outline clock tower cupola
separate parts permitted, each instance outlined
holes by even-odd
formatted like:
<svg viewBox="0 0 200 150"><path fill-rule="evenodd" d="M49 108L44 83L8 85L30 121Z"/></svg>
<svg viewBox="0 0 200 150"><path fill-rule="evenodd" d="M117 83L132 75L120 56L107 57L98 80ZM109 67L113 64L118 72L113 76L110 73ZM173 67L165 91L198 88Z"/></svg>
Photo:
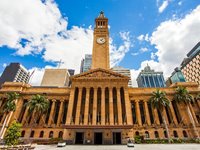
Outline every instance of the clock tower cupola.
<svg viewBox="0 0 200 150"><path fill-rule="evenodd" d="M101 11L99 15L95 20L94 37L93 44L92 61L92 69L98 68L109 69L110 69L109 48L109 38L108 23L108 19L105 17L103 12Z"/></svg>

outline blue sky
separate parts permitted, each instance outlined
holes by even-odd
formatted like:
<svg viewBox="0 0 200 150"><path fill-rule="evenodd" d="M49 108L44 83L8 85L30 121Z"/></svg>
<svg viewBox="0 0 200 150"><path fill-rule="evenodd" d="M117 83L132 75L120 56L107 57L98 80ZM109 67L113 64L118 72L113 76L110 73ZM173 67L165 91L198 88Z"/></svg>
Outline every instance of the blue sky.
<svg viewBox="0 0 200 150"><path fill-rule="evenodd" d="M61 68L74 68L78 74L81 59L86 54L92 52L92 47L94 20L102 9L109 20L111 42L110 43L111 64L125 67L131 69L133 84L136 85L135 80L139 72L147 63L154 69L158 71L164 71L165 77L169 76L175 67L179 66L181 62L186 55L195 45L200 39L200 23L200 0L102 0L100 1L92 0L21 0L17 1L7 0L1 0L0 5L0 74L2 73L6 65L12 62L21 62L30 72L36 70L30 84L39 85L45 68L52 68L57 66L57 63L61 58L63 62Z"/></svg>

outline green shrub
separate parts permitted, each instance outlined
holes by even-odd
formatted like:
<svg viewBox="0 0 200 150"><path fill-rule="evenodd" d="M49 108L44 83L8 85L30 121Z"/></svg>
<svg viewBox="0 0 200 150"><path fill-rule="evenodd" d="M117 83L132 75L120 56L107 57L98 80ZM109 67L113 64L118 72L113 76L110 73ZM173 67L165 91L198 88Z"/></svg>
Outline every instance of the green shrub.
<svg viewBox="0 0 200 150"><path fill-rule="evenodd" d="M15 121L13 121L7 130L6 135L4 139L5 139L5 144L9 146L16 145L19 143L19 139L21 136L21 130L22 124L18 123Z"/></svg>
<svg viewBox="0 0 200 150"><path fill-rule="evenodd" d="M133 138L135 139L135 143L140 144L142 143L142 137L138 135L137 135Z"/></svg>

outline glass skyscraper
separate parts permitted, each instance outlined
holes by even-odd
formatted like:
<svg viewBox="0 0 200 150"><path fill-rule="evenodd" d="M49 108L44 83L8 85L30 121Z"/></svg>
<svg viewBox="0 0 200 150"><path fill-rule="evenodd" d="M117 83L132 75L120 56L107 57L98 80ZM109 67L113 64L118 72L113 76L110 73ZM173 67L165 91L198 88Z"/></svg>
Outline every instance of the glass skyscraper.
<svg viewBox="0 0 200 150"><path fill-rule="evenodd" d="M137 78L137 81L138 87L164 87L166 86L165 83L163 75L163 72L156 72L153 70L151 70L150 66L147 65L139 74Z"/></svg>
<svg viewBox="0 0 200 150"><path fill-rule="evenodd" d="M90 54L85 54L85 58L84 59L83 58L81 62L80 73L85 72L91 69L92 59L92 55Z"/></svg>
<svg viewBox="0 0 200 150"><path fill-rule="evenodd" d="M166 84L168 86L169 86L173 83L180 82L186 82L186 81L183 74L180 69L181 68L176 67L170 77L167 79Z"/></svg>

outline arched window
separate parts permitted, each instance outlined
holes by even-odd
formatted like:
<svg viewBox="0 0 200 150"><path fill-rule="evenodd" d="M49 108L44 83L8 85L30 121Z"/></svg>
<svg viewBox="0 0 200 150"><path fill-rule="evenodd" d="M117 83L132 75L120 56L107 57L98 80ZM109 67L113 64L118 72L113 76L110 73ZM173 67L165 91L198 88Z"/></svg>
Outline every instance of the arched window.
<svg viewBox="0 0 200 150"><path fill-rule="evenodd" d="M53 138L53 131L50 131L49 136L49 138Z"/></svg>
<svg viewBox="0 0 200 150"><path fill-rule="evenodd" d="M164 137L167 138L167 133L168 132L164 131Z"/></svg>
<svg viewBox="0 0 200 150"><path fill-rule="evenodd" d="M25 132L24 129L21 133L21 137L24 137L25 136Z"/></svg>
<svg viewBox="0 0 200 150"><path fill-rule="evenodd" d="M139 132L137 131L136 130L135 135L139 136Z"/></svg>
<svg viewBox="0 0 200 150"><path fill-rule="evenodd" d="M39 136L41 139L44 135L44 131L41 131Z"/></svg>
<svg viewBox="0 0 200 150"><path fill-rule="evenodd" d="M188 136L186 131L184 130L183 129L183 134L184 138L187 138Z"/></svg>
<svg viewBox="0 0 200 150"><path fill-rule="evenodd" d="M174 129L173 133L175 138L178 138L177 130L176 132Z"/></svg>
<svg viewBox="0 0 200 150"><path fill-rule="evenodd" d="M30 137L34 137L34 133L36 132L32 131L31 132Z"/></svg>
<svg viewBox="0 0 200 150"><path fill-rule="evenodd" d="M63 136L63 132L61 131L60 130L58 138L62 138Z"/></svg>
<svg viewBox="0 0 200 150"><path fill-rule="evenodd" d="M156 131L154 132L155 138L159 138L159 134L158 131Z"/></svg>
<svg viewBox="0 0 200 150"><path fill-rule="evenodd" d="M145 138L150 138L149 133L148 131L145 131Z"/></svg>

